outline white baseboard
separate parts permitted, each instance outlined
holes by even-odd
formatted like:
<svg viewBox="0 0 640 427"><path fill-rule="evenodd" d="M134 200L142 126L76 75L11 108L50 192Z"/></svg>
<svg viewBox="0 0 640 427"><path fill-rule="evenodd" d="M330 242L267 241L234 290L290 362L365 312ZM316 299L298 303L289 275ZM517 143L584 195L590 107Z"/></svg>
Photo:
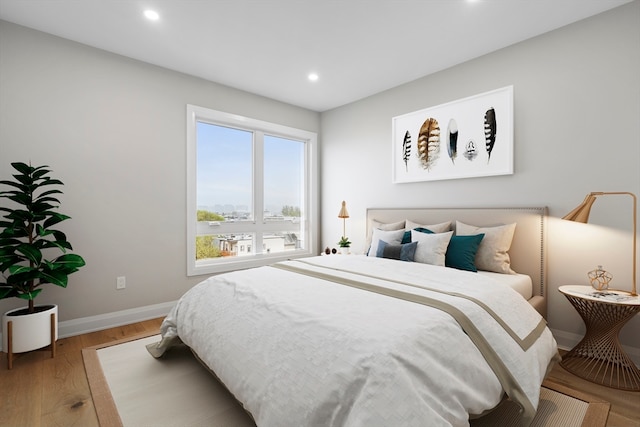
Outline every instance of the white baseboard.
<svg viewBox="0 0 640 427"><path fill-rule="evenodd" d="M550 329L557 343L559 348L563 350L570 350L578 344L583 337L583 335L576 334L568 332L555 329ZM640 348L623 345L622 346L624 350L636 366L640 367Z"/></svg>
<svg viewBox="0 0 640 427"><path fill-rule="evenodd" d="M175 304L175 301L163 303L109 313L58 322L58 338L64 338L97 331L156 318L166 316ZM2 342L2 334L0 331L0 347Z"/></svg>

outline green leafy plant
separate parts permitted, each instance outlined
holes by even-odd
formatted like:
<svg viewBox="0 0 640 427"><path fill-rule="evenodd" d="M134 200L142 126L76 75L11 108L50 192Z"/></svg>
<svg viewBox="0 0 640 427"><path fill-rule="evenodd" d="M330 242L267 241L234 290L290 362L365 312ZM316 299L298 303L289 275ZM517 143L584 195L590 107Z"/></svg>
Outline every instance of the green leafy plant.
<svg viewBox="0 0 640 427"><path fill-rule="evenodd" d="M221 221L219 222L226 221L224 217L218 214L204 210L197 210L197 221Z"/></svg>
<svg viewBox="0 0 640 427"><path fill-rule="evenodd" d="M196 236L196 260L222 257L223 255L222 251L217 247L213 245L214 240L214 236L208 235L202 236Z"/></svg>
<svg viewBox="0 0 640 427"><path fill-rule="evenodd" d="M13 188L0 193L0 197L13 201L17 205L14 209L0 205L0 211L4 212L0 225L0 299L15 297L29 301L28 313L35 312L34 299L42 291L41 286L48 283L63 287L67 286L68 276L86 264L81 256L66 252L73 250L64 233L51 227L71 218L54 210L59 207L60 202L54 195L63 193L58 189L50 187L64 185L61 181L47 176L51 171L45 166L33 167L24 163L17 162L10 165L19 173L13 175L15 181L1 180L0 184Z"/></svg>
<svg viewBox="0 0 640 427"><path fill-rule="evenodd" d="M343 247L347 248L350 247L351 243L348 239L348 238L344 236L343 235L338 243L339 247Z"/></svg>

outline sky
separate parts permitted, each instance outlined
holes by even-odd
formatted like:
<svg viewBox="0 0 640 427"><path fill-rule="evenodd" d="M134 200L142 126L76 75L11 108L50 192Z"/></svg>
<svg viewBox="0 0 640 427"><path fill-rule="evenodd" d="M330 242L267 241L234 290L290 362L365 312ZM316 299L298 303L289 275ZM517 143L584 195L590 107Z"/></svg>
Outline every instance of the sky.
<svg viewBox="0 0 640 427"><path fill-rule="evenodd" d="M252 182L253 132L199 122L197 128L197 206L231 205L252 207ZM265 208L279 212L284 205L301 207L304 154L304 143L265 134L264 143L264 180L257 180L264 183L265 190Z"/></svg>

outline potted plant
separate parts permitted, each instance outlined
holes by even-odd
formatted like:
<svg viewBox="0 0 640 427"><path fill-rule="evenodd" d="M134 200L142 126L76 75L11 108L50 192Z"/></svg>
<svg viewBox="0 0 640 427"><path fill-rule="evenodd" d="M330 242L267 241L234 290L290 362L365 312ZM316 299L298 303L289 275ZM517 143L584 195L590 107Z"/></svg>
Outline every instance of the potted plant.
<svg viewBox="0 0 640 427"><path fill-rule="evenodd" d="M54 343L57 338L57 305L36 306L34 300L41 291L44 284L51 284L66 288L69 276L85 264L84 258L76 254L68 253L72 248L65 234L52 228L70 217L56 211L60 203L54 195L63 193L56 186L64 185L61 181L47 176L51 171L45 166L33 167L24 163L15 162L10 165L18 172L13 175L14 180L1 180L0 184L11 188L0 192L0 197L12 201L14 207L0 206L1 217L0 222L0 299L16 297L27 301L29 306L9 311L3 315L3 350L7 353L8 321L12 322L12 352L17 353L34 350ZM55 332L50 317L51 312L55 317ZM40 330L40 319L43 318L44 330ZM39 330L30 330L34 326Z"/></svg>
<svg viewBox="0 0 640 427"><path fill-rule="evenodd" d="M342 236L338 244L341 250L341 253L346 254L348 254L351 243L346 236Z"/></svg>

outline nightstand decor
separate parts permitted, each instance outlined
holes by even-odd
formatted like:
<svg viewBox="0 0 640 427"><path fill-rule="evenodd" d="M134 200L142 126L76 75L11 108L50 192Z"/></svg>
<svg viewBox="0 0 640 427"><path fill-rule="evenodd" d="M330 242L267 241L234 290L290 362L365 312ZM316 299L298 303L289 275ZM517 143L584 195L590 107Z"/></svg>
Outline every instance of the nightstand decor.
<svg viewBox="0 0 640 427"><path fill-rule="evenodd" d="M591 286L596 290L600 291L608 289L609 283L613 277L610 273L606 271L599 265L597 269L588 272L588 276L590 281Z"/></svg>
<svg viewBox="0 0 640 427"><path fill-rule="evenodd" d="M637 232L637 198L635 194L628 192L590 192L582 203L563 218L563 219L583 223L587 223L588 221L590 210L597 197L601 196L616 195L627 195L633 198L633 215L632 220L633 226L632 241L633 239L632 254L632 283L631 296L637 296L636 281L637 247L637 242L636 238Z"/></svg>

